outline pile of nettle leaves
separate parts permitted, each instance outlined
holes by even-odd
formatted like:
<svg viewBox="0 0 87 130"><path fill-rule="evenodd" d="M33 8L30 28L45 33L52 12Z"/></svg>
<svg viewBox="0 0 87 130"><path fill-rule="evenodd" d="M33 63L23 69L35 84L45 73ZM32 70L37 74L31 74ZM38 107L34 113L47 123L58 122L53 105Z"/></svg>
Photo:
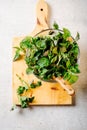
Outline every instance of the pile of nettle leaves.
<svg viewBox="0 0 87 130"><path fill-rule="evenodd" d="M49 34L49 35L41 37L40 36L34 37L27 37L20 42L20 47L16 47L16 53L14 59L14 61L19 59L21 57L20 53L21 51L24 53L25 57L25 59L24 59L28 67L26 70L27 75L28 74L33 73L39 78L46 81L50 81L53 79L53 75L55 77L62 77L66 80L71 84L76 82L78 78L78 75L76 74L80 73L79 67L78 64L79 48L77 42L78 39L79 41L79 33L77 33L76 38L72 38L71 34L69 30L65 28L61 31L56 23L55 22L53 26L55 31L56 29L57 31L55 35L54 35L52 31Z"/></svg>
<svg viewBox="0 0 87 130"><path fill-rule="evenodd" d="M50 29L49 33L47 36L43 36L27 37L20 42L20 46L18 47L14 47L16 50L16 52L13 60L16 61L21 59L21 56L24 55L24 59L27 65L26 72L28 74L32 73L34 74L40 79L47 81L53 81L53 77L61 77L68 81L71 84L76 82L78 78L78 73L80 73L79 66L78 66L79 48L77 42L79 39L80 37L78 32L75 38L75 40L71 35L71 34L69 30L65 28L62 29L64 30L59 30L58 24L54 23L53 28L54 29ZM39 81L36 83L31 83L30 85L24 81L21 77L17 75L22 84L22 86L19 86L17 90L18 97L22 108L24 108L28 107L29 103L32 103L34 99L34 95L33 97L27 97L23 96L23 93L28 91L29 89L33 89L37 87L41 86L41 82ZM55 31L56 29L56 33L54 33ZM12 111L14 108L13 106ZM21 54L22 51L22 55Z"/></svg>

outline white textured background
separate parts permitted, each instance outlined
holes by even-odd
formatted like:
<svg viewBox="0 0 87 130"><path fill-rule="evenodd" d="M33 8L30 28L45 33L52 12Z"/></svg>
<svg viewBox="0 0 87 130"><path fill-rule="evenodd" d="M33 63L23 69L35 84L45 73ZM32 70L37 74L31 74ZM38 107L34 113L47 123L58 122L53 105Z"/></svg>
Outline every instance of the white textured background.
<svg viewBox="0 0 87 130"><path fill-rule="evenodd" d="M58 22L61 28L62 27L68 27L71 31L74 37L77 31L80 33L81 37L79 44L81 51L81 59L80 61L81 73L79 81L76 83L74 87L76 92L76 105L74 106L61 106L45 107L47 106L41 107L40 106L24 110L18 109L10 113L10 109L12 105L12 84L11 86L12 79L11 81L12 75L12 56L11 58L12 50L12 38L15 36L20 36L29 34L34 28L36 22L35 15L35 9L37 1L38 0L0 0L0 130L87 130L87 0L47 0L48 4L50 5L51 19L51 25L54 20Z"/></svg>

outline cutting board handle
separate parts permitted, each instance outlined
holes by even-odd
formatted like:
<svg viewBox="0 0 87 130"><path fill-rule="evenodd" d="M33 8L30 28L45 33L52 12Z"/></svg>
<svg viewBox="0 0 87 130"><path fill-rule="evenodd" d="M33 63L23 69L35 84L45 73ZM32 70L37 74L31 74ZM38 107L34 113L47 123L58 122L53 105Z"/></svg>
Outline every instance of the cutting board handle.
<svg viewBox="0 0 87 130"><path fill-rule="evenodd" d="M56 81L59 82L59 83L63 89L67 91L69 95L72 95L70 96L74 95L75 92L71 85L66 81L62 78L55 78Z"/></svg>
<svg viewBox="0 0 87 130"><path fill-rule="evenodd" d="M48 6L46 2L44 1L46 0L39 0L39 1L36 8L37 21L37 25L41 26L45 29L46 28L48 28Z"/></svg>
<svg viewBox="0 0 87 130"><path fill-rule="evenodd" d="M30 34L33 36L37 34L39 32L45 29L49 28L48 23L48 6L46 2L44 1L46 0L39 0L36 7L36 26L32 33Z"/></svg>

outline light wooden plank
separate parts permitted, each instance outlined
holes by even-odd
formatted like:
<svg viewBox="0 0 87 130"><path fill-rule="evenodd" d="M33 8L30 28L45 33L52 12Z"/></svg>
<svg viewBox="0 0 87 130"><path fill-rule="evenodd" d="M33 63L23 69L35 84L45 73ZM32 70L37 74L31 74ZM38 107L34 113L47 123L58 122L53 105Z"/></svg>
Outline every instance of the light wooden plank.
<svg viewBox="0 0 87 130"><path fill-rule="evenodd" d="M32 95L36 97L35 98L34 102L29 105L71 105L72 103L72 96L68 95L68 94L58 83L54 83L46 82L42 81L42 86L31 90L32 91L29 91L25 94L28 96ZM12 74L13 76L12 81L13 97L13 104L17 104L18 105L20 104L18 100L17 94L17 90L18 86L22 85L21 84L19 80L16 75L17 74L23 79L28 82L31 82L32 80L36 81L40 80L36 78L33 74L31 75L27 75L26 72L26 68L27 66L25 62L22 57L22 59L15 62L13 62L13 65L12 70L13 70ZM37 24L34 30L31 34L31 36L33 36L38 32L44 29L48 28L48 23L47 25L48 17L48 8L47 3L43 0L39 0L38 4L37 5ZM19 46L20 41L25 37L17 37L13 39L13 47L18 46ZM13 49L13 57L15 53L15 49ZM43 9L43 11L40 10Z"/></svg>

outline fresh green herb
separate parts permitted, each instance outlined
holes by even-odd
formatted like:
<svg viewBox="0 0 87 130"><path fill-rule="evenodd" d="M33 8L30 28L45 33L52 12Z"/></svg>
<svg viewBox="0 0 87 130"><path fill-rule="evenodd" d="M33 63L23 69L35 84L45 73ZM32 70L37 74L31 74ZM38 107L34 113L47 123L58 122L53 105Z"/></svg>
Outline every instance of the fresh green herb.
<svg viewBox="0 0 87 130"><path fill-rule="evenodd" d="M26 51L26 47L27 48L31 47L31 42L32 38L27 36L27 37L20 42L20 48L24 50L22 51Z"/></svg>
<svg viewBox="0 0 87 130"><path fill-rule="evenodd" d="M33 68L27 68L26 71L27 74L29 74L33 73Z"/></svg>
<svg viewBox="0 0 87 130"><path fill-rule="evenodd" d="M75 83L78 79L78 75L75 74L70 71L66 73L65 72L64 79L68 81L72 84Z"/></svg>
<svg viewBox="0 0 87 130"><path fill-rule="evenodd" d="M34 99L34 97L30 97L30 98L23 96L21 98L20 96L20 101L22 109L23 108L27 108L29 105L29 103L32 103Z"/></svg>
<svg viewBox="0 0 87 130"><path fill-rule="evenodd" d="M63 28L63 30L64 34L63 32L63 37L66 41L67 38L71 36L71 34L69 30L65 28Z"/></svg>
<svg viewBox="0 0 87 130"><path fill-rule="evenodd" d="M19 86L17 90L18 98L22 108L27 108L29 105L29 103L32 103L35 97L34 96L30 97L23 96L24 92L26 92L32 88L34 88L38 87L42 85L43 84L39 81L36 83L32 82L30 85L25 81L17 74L16 75L20 81L21 81L22 85L26 85L24 86ZM13 111L15 107L12 107L12 109Z"/></svg>
<svg viewBox="0 0 87 130"><path fill-rule="evenodd" d="M26 73L28 74L33 73L39 78L46 81L51 80L53 80L53 76L58 77L63 77L63 78L68 80L71 84L77 81L78 77L78 75L80 72L78 64L77 64L79 52L79 47L77 43L77 41L80 37L79 33L77 33L76 39L72 38L71 32L67 29L65 28L64 27L62 31L60 30L58 24L55 22L53 25L54 30L57 30L55 35L39 37L40 36L34 37L26 37L25 40L24 38L20 44L20 49L23 50L25 57L25 61L28 67L27 66ZM33 85L32 83L31 88L35 88L36 87L34 83ZM26 82L22 87L27 86ZM24 81L21 82L24 83ZM24 90L24 88L21 89Z"/></svg>
<svg viewBox="0 0 87 130"><path fill-rule="evenodd" d="M77 41L80 39L80 35L77 31L77 34L75 38L76 42Z"/></svg>
<svg viewBox="0 0 87 130"><path fill-rule="evenodd" d="M71 84L75 83L78 79L78 75L71 74L73 75L70 77L69 81Z"/></svg>
<svg viewBox="0 0 87 130"><path fill-rule="evenodd" d="M57 24L55 21L53 25L54 29L58 30L59 28L58 24Z"/></svg>
<svg viewBox="0 0 87 130"><path fill-rule="evenodd" d="M39 59L37 63L39 67L40 66L41 68L49 66L50 62L48 58L47 57L43 57Z"/></svg>
<svg viewBox="0 0 87 130"><path fill-rule="evenodd" d="M28 43L31 43L31 39L33 39L31 37L27 37L20 42L20 47L14 47L16 50L15 55L13 59L13 61L16 61L20 59L21 57L21 52L25 54L26 52L26 48L28 48L32 45Z"/></svg>
<svg viewBox="0 0 87 130"><path fill-rule="evenodd" d="M17 90L18 95L23 94L26 89L27 92L28 88L27 86L19 86Z"/></svg>
<svg viewBox="0 0 87 130"><path fill-rule="evenodd" d="M43 84L39 81L36 83L32 82L30 85L31 88L34 88L39 87Z"/></svg>
<svg viewBox="0 0 87 130"><path fill-rule="evenodd" d="M15 55L13 61L15 61L19 59L20 59L21 55L20 54L20 48L18 47L14 47L16 50Z"/></svg>

